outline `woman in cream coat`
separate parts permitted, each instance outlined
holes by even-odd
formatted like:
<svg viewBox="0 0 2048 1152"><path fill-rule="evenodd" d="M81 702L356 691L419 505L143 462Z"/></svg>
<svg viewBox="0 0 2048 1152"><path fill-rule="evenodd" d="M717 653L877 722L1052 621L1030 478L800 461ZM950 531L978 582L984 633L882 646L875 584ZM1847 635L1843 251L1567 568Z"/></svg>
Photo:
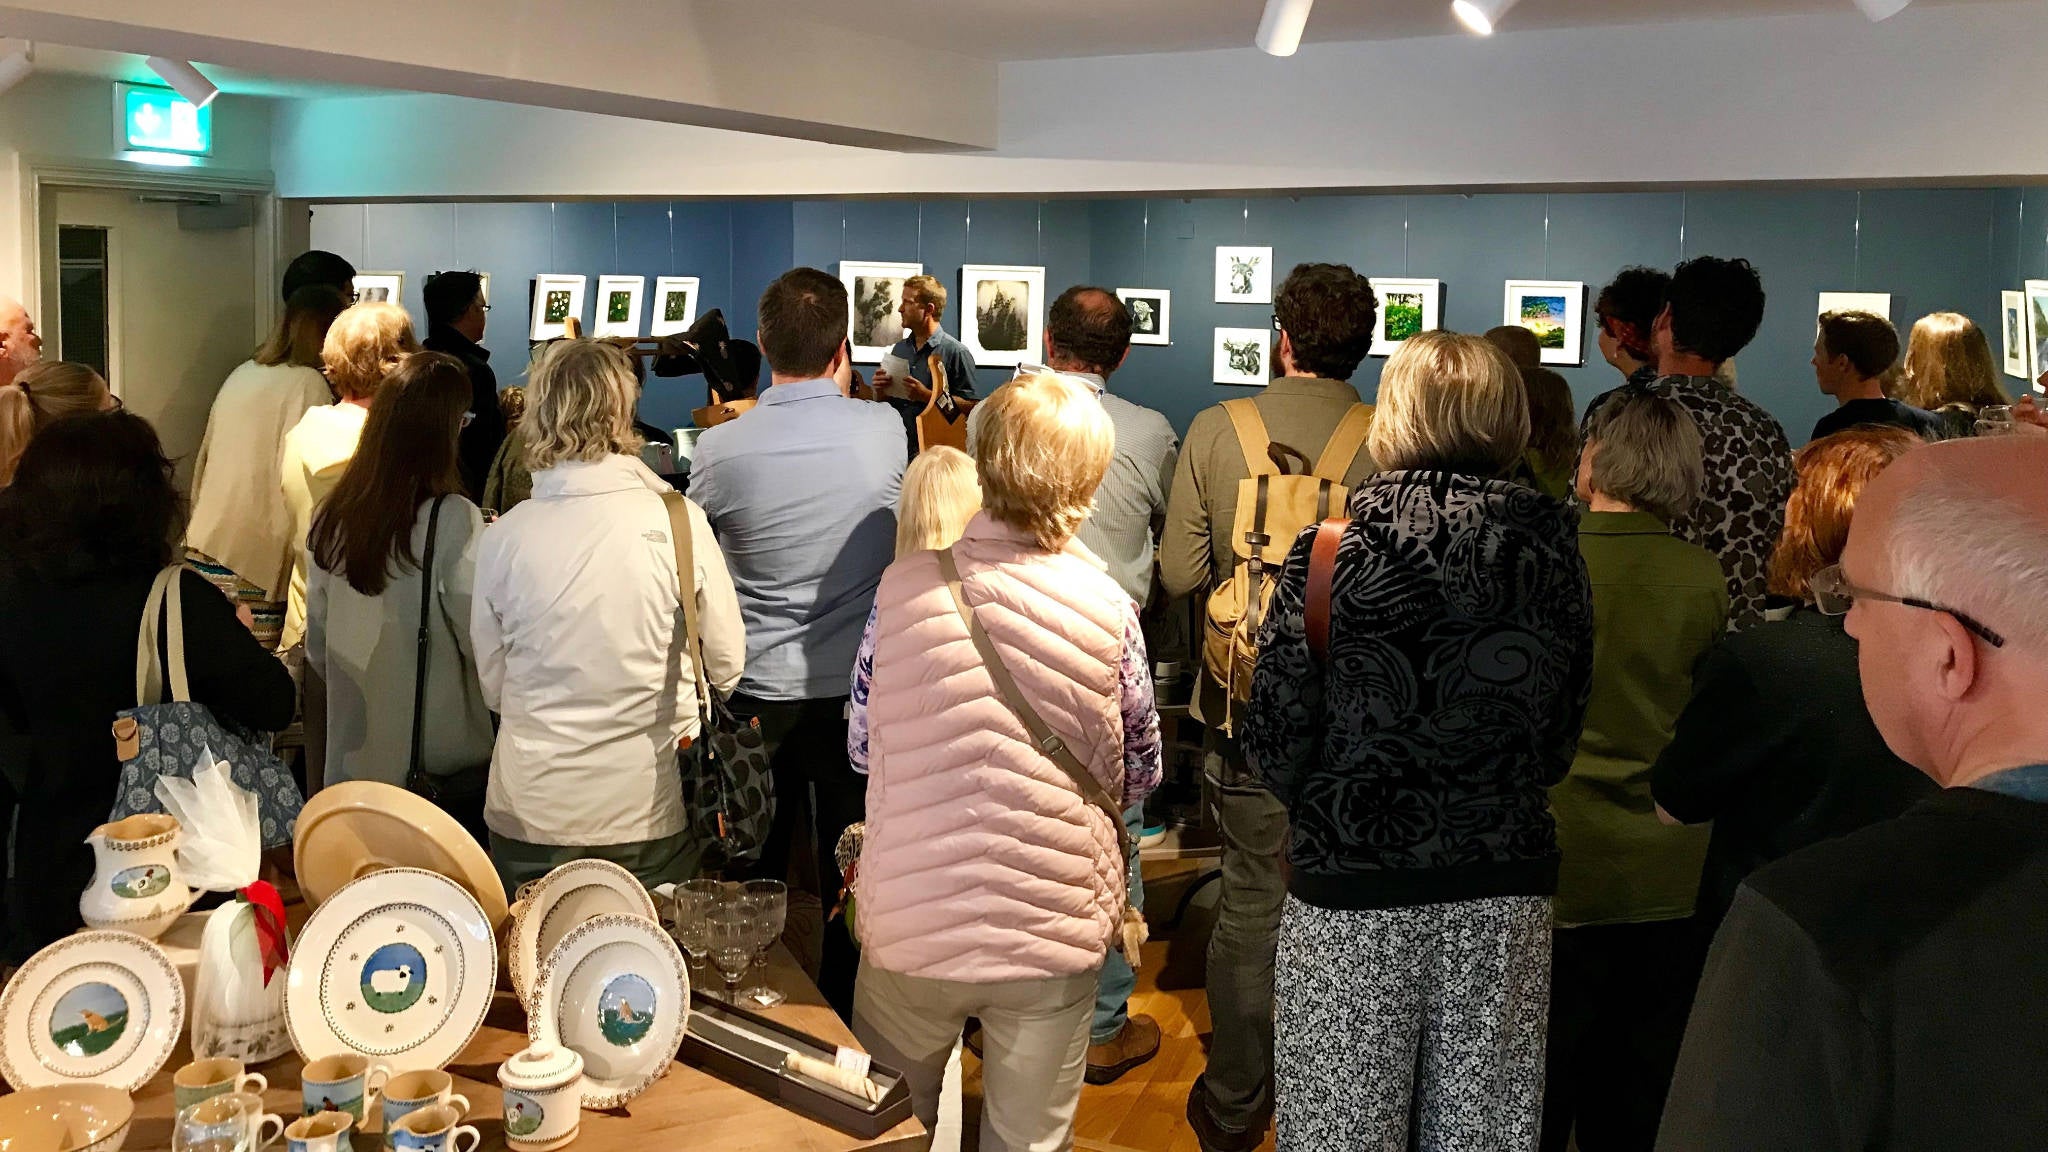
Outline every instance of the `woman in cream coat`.
<svg viewBox="0 0 2048 1152"><path fill-rule="evenodd" d="M624 865L648 885L691 878L705 846L690 838L677 765L679 743L700 734L694 653L688 650L669 515L661 494L672 490L641 463L632 423L637 384L623 352L596 341L562 341L548 348L531 371L524 424L534 494L485 531L479 551L471 628L486 703L501 714L485 809L493 858L509 889L571 859L599 857ZM745 635L731 578L702 510L687 501L704 674L715 692L730 693L744 669Z"/></svg>

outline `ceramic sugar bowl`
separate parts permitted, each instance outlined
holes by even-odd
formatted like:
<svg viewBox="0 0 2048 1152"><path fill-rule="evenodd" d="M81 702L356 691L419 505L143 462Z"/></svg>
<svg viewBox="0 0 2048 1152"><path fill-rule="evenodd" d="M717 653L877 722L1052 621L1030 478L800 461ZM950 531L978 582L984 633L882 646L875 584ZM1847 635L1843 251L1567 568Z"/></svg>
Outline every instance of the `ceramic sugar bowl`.
<svg viewBox="0 0 2048 1152"><path fill-rule="evenodd" d="M179 875L175 854L181 833L177 819L165 814L139 814L97 827L87 839L95 854L95 875L79 902L82 919L89 928L121 930L153 940L162 935L192 904L193 894Z"/></svg>
<svg viewBox="0 0 2048 1152"><path fill-rule="evenodd" d="M548 1152L574 1141L579 1129L583 1059L575 1050L538 1043L514 1055L500 1066L498 1077L503 1089L504 1133L507 1145L515 1152Z"/></svg>

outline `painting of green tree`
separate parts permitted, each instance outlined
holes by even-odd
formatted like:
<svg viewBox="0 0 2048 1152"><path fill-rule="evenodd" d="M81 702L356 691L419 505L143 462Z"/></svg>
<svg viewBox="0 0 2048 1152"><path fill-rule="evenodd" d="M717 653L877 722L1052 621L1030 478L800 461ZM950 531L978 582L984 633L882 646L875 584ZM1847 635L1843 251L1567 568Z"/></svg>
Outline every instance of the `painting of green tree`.
<svg viewBox="0 0 2048 1152"><path fill-rule="evenodd" d="M1562 349L1566 347L1567 299L1562 296L1531 296L1522 297L1519 314L1521 325L1536 335L1539 346L1548 349Z"/></svg>
<svg viewBox="0 0 2048 1152"><path fill-rule="evenodd" d="M1423 295L1416 293L1388 293L1384 304L1385 314L1385 340L1391 343L1403 342L1423 332L1424 304Z"/></svg>

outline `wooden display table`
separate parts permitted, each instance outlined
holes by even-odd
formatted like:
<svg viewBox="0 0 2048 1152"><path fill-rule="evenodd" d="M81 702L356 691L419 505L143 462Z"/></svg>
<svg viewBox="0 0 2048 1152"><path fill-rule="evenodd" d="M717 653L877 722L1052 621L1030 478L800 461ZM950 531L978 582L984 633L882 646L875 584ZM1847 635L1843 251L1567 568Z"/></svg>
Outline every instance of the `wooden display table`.
<svg viewBox="0 0 2048 1152"><path fill-rule="evenodd" d="M582 1112L580 1132L569 1152L661 1152L690 1149L724 1152L846 1152L856 1150L921 1148L926 1131L913 1117L876 1141L864 1141L812 1120L690 1066L673 1062L667 1076L619 1110ZM478 1034L447 1068L472 1107L464 1123L475 1125L482 1137L479 1152L493 1152L505 1148L497 1066L527 1045L524 1011L509 992L499 991ZM832 1043L857 1047L855 1039L780 943L771 953L767 981L786 995L786 1003L772 1009L746 1008ZM124 1152L157 1152L170 1146L173 1116L172 1073L191 1059L188 1034L164 1068L135 1095L136 1118ZM294 1053L252 1068L269 1079L266 1106L289 1121L301 1112L300 1058ZM355 1152L381 1152L380 1134L374 1140L355 1139ZM367 1122L371 1133L381 1133L379 1106L373 1104Z"/></svg>

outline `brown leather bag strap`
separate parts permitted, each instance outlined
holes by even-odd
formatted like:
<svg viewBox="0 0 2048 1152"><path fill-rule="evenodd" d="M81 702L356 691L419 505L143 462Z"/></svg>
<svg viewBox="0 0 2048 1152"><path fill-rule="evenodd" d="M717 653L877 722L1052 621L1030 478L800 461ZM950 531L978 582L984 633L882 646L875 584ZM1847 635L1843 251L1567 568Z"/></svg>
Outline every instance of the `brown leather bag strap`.
<svg viewBox="0 0 2048 1152"><path fill-rule="evenodd" d="M1229 417L1246 462L1248 476L1257 476L1279 474L1279 469L1269 457L1271 439L1258 412L1255 401L1249 398L1237 398L1221 402L1221 406Z"/></svg>
<svg viewBox="0 0 2048 1152"><path fill-rule="evenodd" d="M1344 531L1351 521L1345 518L1331 518L1320 521L1313 541L1306 589L1305 616L1306 639L1313 659L1319 664L1326 664L1331 622L1334 573L1339 545Z"/></svg>
<svg viewBox="0 0 2048 1152"><path fill-rule="evenodd" d="M707 714L711 702L710 689L705 675L697 604L694 556L694 540L686 498L680 493L671 490L660 493L669 521L678 573L679 591L685 622L685 653L692 664L697 690L700 716Z"/></svg>
<svg viewBox="0 0 2048 1152"><path fill-rule="evenodd" d="M1333 431L1313 469L1314 474L1340 484L1344 482L1369 432L1374 409L1362 403L1356 403L1348 410Z"/></svg>

